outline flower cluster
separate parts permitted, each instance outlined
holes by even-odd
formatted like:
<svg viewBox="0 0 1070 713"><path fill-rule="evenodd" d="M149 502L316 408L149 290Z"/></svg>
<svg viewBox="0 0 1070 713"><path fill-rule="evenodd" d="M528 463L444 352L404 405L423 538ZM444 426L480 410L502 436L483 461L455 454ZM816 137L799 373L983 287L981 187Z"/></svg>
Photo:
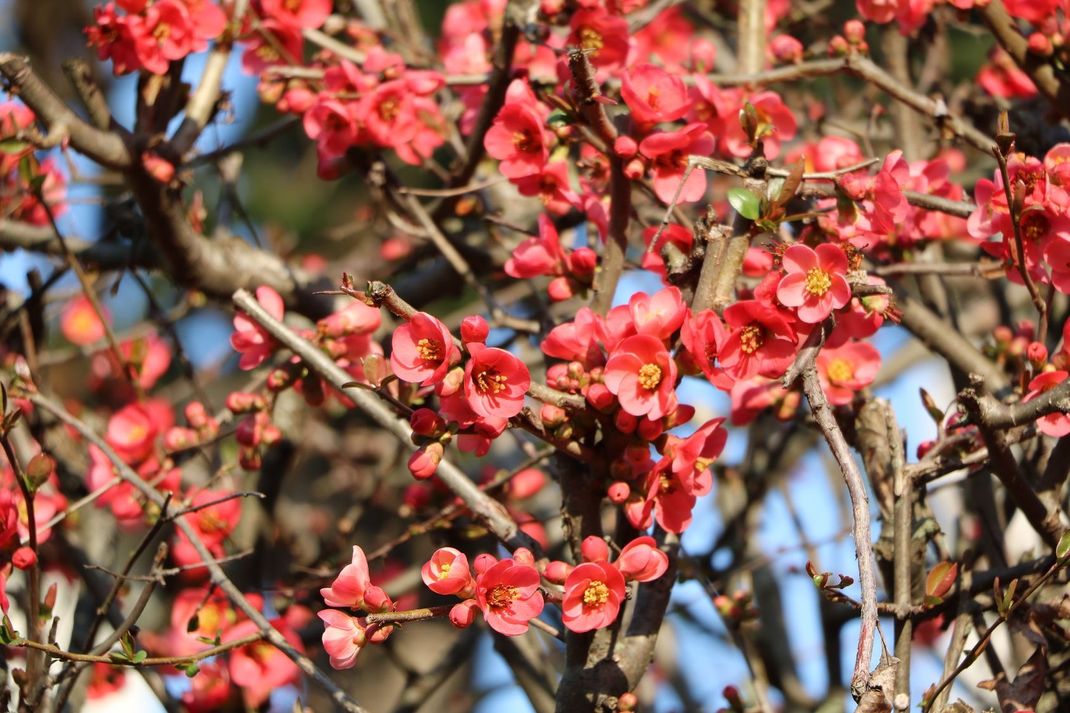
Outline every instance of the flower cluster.
<svg viewBox="0 0 1070 713"><path fill-rule="evenodd" d="M353 667L362 648L368 643L383 643L394 630L393 626L368 623L365 618L348 614L345 610L368 613L393 611L394 603L384 591L371 583L366 555L359 546L353 546L351 563L345 566L329 587L320 590L321 595L328 607L317 614L326 627L321 641L335 669L345 669Z"/></svg>
<svg viewBox="0 0 1070 713"><path fill-rule="evenodd" d="M167 73L170 63L207 48L208 42L223 33L227 23L227 17L221 8L211 0L117 0L94 8L94 24L85 29L89 44L97 49L98 56L101 61L111 60L114 72L119 75L140 71L161 75Z"/></svg>

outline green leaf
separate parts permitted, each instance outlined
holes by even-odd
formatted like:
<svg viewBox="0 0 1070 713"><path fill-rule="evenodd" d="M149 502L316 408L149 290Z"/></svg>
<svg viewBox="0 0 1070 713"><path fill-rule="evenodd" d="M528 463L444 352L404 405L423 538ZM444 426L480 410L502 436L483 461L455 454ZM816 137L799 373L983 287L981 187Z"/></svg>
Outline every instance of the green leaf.
<svg viewBox="0 0 1070 713"><path fill-rule="evenodd" d="M184 668L185 675L189 678L194 678L200 671L199 667L196 662L192 662Z"/></svg>
<svg viewBox="0 0 1070 713"><path fill-rule="evenodd" d="M563 125L567 125L571 123L570 117L563 111L559 110L555 110L547 117L547 124L550 126L554 126L559 124Z"/></svg>
<svg viewBox="0 0 1070 713"><path fill-rule="evenodd" d="M139 664L146 659L148 655L147 651L143 650L138 650L131 659L133 662Z"/></svg>
<svg viewBox="0 0 1070 713"><path fill-rule="evenodd" d="M17 155L31 148L29 143L12 138L8 138L0 141L0 153L11 155Z"/></svg>
<svg viewBox="0 0 1070 713"><path fill-rule="evenodd" d="M1066 558L1070 553L1070 530L1062 535L1056 547L1056 556L1060 559Z"/></svg>
<svg viewBox="0 0 1070 713"><path fill-rule="evenodd" d="M728 200L734 210L746 219L754 221L758 219L761 215L761 198L757 195L749 190L741 187L737 187L729 190L727 194Z"/></svg>

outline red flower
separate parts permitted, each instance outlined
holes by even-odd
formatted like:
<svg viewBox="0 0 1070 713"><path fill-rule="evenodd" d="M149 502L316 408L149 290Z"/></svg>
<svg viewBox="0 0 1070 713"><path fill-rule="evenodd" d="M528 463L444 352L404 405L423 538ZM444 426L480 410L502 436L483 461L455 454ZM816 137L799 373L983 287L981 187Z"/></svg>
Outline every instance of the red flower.
<svg viewBox="0 0 1070 713"><path fill-rule="evenodd" d="M850 342L835 349L822 349L817 356L817 366L822 385L831 405L845 405L851 402L855 393L872 383L880 366L880 355L877 349L867 342Z"/></svg>
<svg viewBox="0 0 1070 713"><path fill-rule="evenodd" d="M296 683L300 680L300 671L295 663L276 647L266 641L258 641L234 650L230 653L229 670L232 681L243 689L243 700L249 708L256 709L267 700L275 689ZM233 641L259 632L259 627L254 621L246 620L230 628L223 636L223 642ZM303 646L297 634L280 618L271 622L274 628L280 632L287 641L299 651L303 651Z"/></svg>
<svg viewBox="0 0 1070 713"><path fill-rule="evenodd" d="M509 101L500 110L484 139L484 145L488 155L500 161L499 169L504 176L511 179L537 175L541 173L547 162L549 152L542 118L534 106L524 101Z"/></svg>
<svg viewBox="0 0 1070 713"><path fill-rule="evenodd" d="M449 329L435 317L422 312L416 312L409 321L395 330L392 337L392 352L390 358L391 369L396 376L404 381L426 385L436 384L442 381L451 366L460 360L460 351L454 343Z"/></svg>
<svg viewBox="0 0 1070 713"><path fill-rule="evenodd" d="M622 341L613 352L605 366L604 381L610 392L617 396L623 410L634 416L646 416L651 419L659 419L672 412L677 406L675 387L677 372L676 364L660 340L650 335L634 335Z"/></svg>
<svg viewBox="0 0 1070 713"><path fill-rule="evenodd" d="M508 419L519 413L523 406L524 396L531 382L528 368L520 359L505 350L474 343L467 346L471 357L465 367L464 392L469 406L477 415L487 418Z"/></svg>
<svg viewBox="0 0 1070 713"><path fill-rule="evenodd" d="M529 626L528 622L540 614L544 606L543 596L539 590L540 577L538 571L531 565L518 563L513 559L505 559L494 564L480 573L476 581L476 600L489 626L499 633L509 636L515 636L525 633Z"/></svg>
<svg viewBox="0 0 1070 713"><path fill-rule="evenodd" d="M105 336L105 326L97 314L88 298L83 294L75 297L64 305L60 323L60 329L65 338L76 345L83 346L102 340ZM105 313L105 319L109 316Z"/></svg>
<svg viewBox="0 0 1070 713"><path fill-rule="evenodd" d="M592 64L599 68L608 68L623 65L629 52L629 36L628 23L624 18L611 15L602 10L581 10L572 16L571 25L572 29L566 44L586 50Z"/></svg>
<svg viewBox="0 0 1070 713"><path fill-rule="evenodd" d="M271 18L283 24L298 28L319 28L331 13L332 0L286 0L261 0L261 5L265 18Z"/></svg>
<svg viewBox="0 0 1070 713"><path fill-rule="evenodd" d="M571 631L581 633L608 626L617 618L627 590L624 578L617 568L605 561L583 563L577 566L569 573L564 586L565 590L562 602L563 624Z"/></svg>
<svg viewBox="0 0 1070 713"><path fill-rule="evenodd" d="M674 121L684 116L691 107L687 89L682 79L660 67L646 63L635 65L625 71L622 78L621 95L631 112L633 119L639 124L652 124Z"/></svg>
<svg viewBox="0 0 1070 713"><path fill-rule="evenodd" d="M680 328L688 311L679 289L673 285L658 291L652 296L642 292L633 294L629 301L628 305L636 333L650 335L665 341Z"/></svg>
<svg viewBox="0 0 1070 713"><path fill-rule="evenodd" d="M1028 385L1030 390L1025 397L1023 401L1029 401L1064 382L1070 374L1066 371L1048 371L1040 374L1032 379ZM1070 414L1055 412L1036 420L1037 430L1046 435L1057 438L1070 434Z"/></svg>
<svg viewBox="0 0 1070 713"><path fill-rule="evenodd" d="M644 139L639 146L640 152L650 160L653 174L653 184L657 197L666 204L672 201L679 188L680 192L678 202L694 202L700 200L705 193L707 185L705 171L693 170L681 190L680 185L688 164L688 156L692 154L706 156L712 153L715 145L704 123L692 123L679 130L656 133Z"/></svg>
<svg viewBox="0 0 1070 713"><path fill-rule="evenodd" d="M236 313L233 319L234 331L229 339L233 348L240 353L239 368L249 370L259 365L274 352L278 345L274 339L264 328L243 313ZM281 297L272 287L262 286L256 289L257 302L276 320L283 320L285 306Z"/></svg>
<svg viewBox="0 0 1070 713"><path fill-rule="evenodd" d="M735 379L741 380L757 374L777 379L790 365L796 352L795 335L790 323L774 308L757 300L745 300L731 305L723 311L725 321L732 331L720 349L719 359L726 372Z"/></svg>
<svg viewBox="0 0 1070 713"><path fill-rule="evenodd" d="M776 294L781 303L788 307L796 308L797 317L805 323L816 324L825 320L833 310L844 307L851 300L851 288L845 276L848 270L848 261L843 249L836 245L826 243L818 246L816 250L797 242L785 251L783 262L786 274L778 283Z"/></svg>
<svg viewBox="0 0 1070 713"><path fill-rule="evenodd" d="M565 256L558 233L551 220L545 214L540 214L538 218L539 235L526 240L516 247L512 255L505 263L504 270L511 277L525 279L543 275L560 274L564 266Z"/></svg>

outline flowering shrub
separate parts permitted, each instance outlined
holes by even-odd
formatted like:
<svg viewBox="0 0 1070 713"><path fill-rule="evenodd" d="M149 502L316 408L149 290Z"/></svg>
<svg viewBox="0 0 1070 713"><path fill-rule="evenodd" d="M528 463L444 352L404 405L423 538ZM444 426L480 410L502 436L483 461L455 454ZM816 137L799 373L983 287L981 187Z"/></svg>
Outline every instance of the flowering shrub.
<svg viewBox="0 0 1070 713"><path fill-rule="evenodd" d="M973 665L990 667L976 702L1003 710L1056 710L1070 688L1066 662L1070 402L1070 138L1061 122L1070 93L1067 4L1058 0L845 0L823 5L766 0L698 5L632 0L463 0L444 7L437 27L424 26L433 3L309 0L119 0L95 4L83 36L101 64L68 63L77 110L44 69L18 54L0 53L0 245L5 250L0 328L0 637L9 657L3 700L22 710L74 710L85 700L113 707L140 682L124 669L155 669L152 689L170 711L415 709L432 690L451 686L448 709L476 700L453 673L463 664L487 665L476 639L489 635L535 710L653 711L657 689L675 685L684 704L735 711L824 709L790 652L823 647L827 661L841 661L840 626L858 619L856 658L848 677L829 664L826 696L853 695L860 711L972 709L947 697ZM936 645L951 626L943 674L911 666L911 651ZM804 572L823 604L781 596L781 587ZM817 613L828 641L802 646L799 623ZM656 644L668 624L689 629L675 654ZM826 448L835 479L808 481ZM107 92L95 70L137 77ZM734 661L696 679L693 661ZM1015 646L987 646L1004 623ZM258 112L280 122L235 130ZM878 633L896 654L873 658ZM823 546L850 537L849 557Z"/></svg>

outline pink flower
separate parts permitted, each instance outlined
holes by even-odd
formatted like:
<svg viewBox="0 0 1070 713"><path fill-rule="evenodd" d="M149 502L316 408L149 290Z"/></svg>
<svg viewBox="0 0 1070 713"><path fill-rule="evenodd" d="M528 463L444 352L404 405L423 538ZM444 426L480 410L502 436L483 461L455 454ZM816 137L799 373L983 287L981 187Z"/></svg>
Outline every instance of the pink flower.
<svg viewBox="0 0 1070 713"><path fill-rule="evenodd" d="M421 577L426 586L437 594L455 595L465 599L473 595L475 583L471 574L466 556L457 549L450 547L444 547L437 549L429 561L425 563L421 569Z"/></svg>
<svg viewBox="0 0 1070 713"><path fill-rule="evenodd" d="M665 341L680 328L688 311L679 289L673 285L660 290L651 296L641 292L633 294L628 303L631 316L638 334L647 334Z"/></svg>
<svg viewBox="0 0 1070 713"><path fill-rule="evenodd" d="M1063 383L1070 374L1066 371L1048 371L1040 374L1031 380L1028 386L1030 390L1023 400L1028 401L1035 399L1043 393ZM1036 423L1038 431L1051 437L1060 438L1070 434L1070 414L1055 412L1038 419Z"/></svg>
<svg viewBox="0 0 1070 713"><path fill-rule="evenodd" d="M1038 25L1054 13L1057 8L1062 4L1061 0L1005 0L1004 5L1008 14L1012 17L1023 19L1034 25Z"/></svg>
<svg viewBox="0 0 1070 713"><path fill-rule="evenodd" d="M1006 51L997 47L991 52L988 63L982 67L976 80L984 90L995 96L1006 99L1031 97L1037 94L1036 86L1025 72L1020 69L1014 60Z"/></svg>
<svg viewBox="0 0 1070 713"><path fill-rule="evenodd" d="M540 214L538 218L539 235L523 241L513 252L512 256L505 262L504 271L513 278L527 279L541 275L560 274L564 265L565 257L557 230L547 215Z"/></svg>
<svg viewBox="0 0 1070 713"><path fill-rule="evenodd" d="M172 424L160 422L153 416L163 416L158 407L150 409L147 405L132 403L124 407L112 415L108 422L105 438L125 462L135 465L147 459L153 454L156 436Z"/></svg>
<svg viewBox="0 0 1070 713"><path fill-rule="evenodd" d="M582 633L609 626L617 617L626 592L626 586L624 578L617 568L607 562L586 562L577 566L569 573L564 586L565 590L561 606L564 626L573 632Z"/></svg>
<svg viewBox="0 0 1070 713"><path fill-rule="evenodd" d="M144 69L154 74L165 74L171 61L181 59L194 51L197 41L187 7L178 0L162 0L148 7L144 15L144 24L138 26L140 32L144 33L137 43L136 48L138 57Z"/></svg>
<svg viewBox="0 0 1070 713"><path fill-rule="evenodd" d="M650 335L634 335L622 341L613 352L605 366L604 381L610 392L617 396L623 410L634 416L646 416L651 419L659 419L672 412L677 406L675 391L677 370L675 362L660 340Z"/></svg>
<svg viewBox="0 0 1070 713"><path fill-rule="evenodd" d="M393 606L392 601L381 588L371 584L366 556L360 546L353 546L352 562L342 569L338 576L329 588L321 588L320 593L327 606L377 612L390 610Z"/></svg>
<svg viewBox="0 0 1070 713"><path fill-rule="evenodd" d="M681 77L671 74L661 67L646 63L634 65L625 71L622 78L621 95L629 109L634 120L641 125L675 121L685 115L690 107L687 89Z"/></svg>
<svg viewBox="0 0 1070 713"><path fill-rule="evenodd" d="M481 572L476 581L476 600L489 626L496 631L507 636L515 636L525 633L529 626L528 622L540 614L544 606L543 596L539 590L540 576L534 566L519 563L512 559L504 559Z"/></svg>
<svg viewBox="0 0 1070 713"><path fill-rule="evenodd" d="M334 609L326 609L318 612L317 616L324 622L325 628L322 638L323 646L329 657L332 668L339 670L349 669L355 665L357 657L367 640L364 629L356 618Z"/></svg>
<svg viewBox="0 0 1070 713"><path fill-rule="evenodd" d="M61 332L68 341L80 346L91 344L102 340L105 335L105 326L101 321L88 298L84 295L78 295L64 305L60 323ZM109 316L105 313L105 319Z"/></svg>
<svg viewBox="0 0 1070 713"><path fill-rule="evenodd" d="M880 366L880 355L877 349L867 342L850 342L835 349L822 349L817 356L817 366L822 385L831 405L847 405L853 400L854 394L872 383Z"/></svg>
<svg viewBox="0 0 1070 713"><path fill-rule="evenodd" d="M248 708L257 708L267 700L275 689L296 683L300 680L300 671L295 663L276 647L266 641L258 641L234 650L230 653L229 670L232 681L242 688L243 700ZM259 628L255 622L246 620L228 629L223 638L223 642L233 641L258 632ZM272 624L297 651L304 651L299 636L281 619L275 619Z"/></svg>
<svg viewBox="0 0 1070 713"><path fill-rule="evenodd" d="M580 206L580 199L571 187L568 172L568 162L561 160L545 163L540 173L512 179L520 194L526 196L538 196L548 211L556 215L562 215L568 212L571 208Z"/></svg>
<svg viewBox="0 0 1070 713"><path fill-rule="evenodd" d="M285 25L294 27L315 29L320 27L330 14L332 2L328 0L261 0L261 5L265 18L271 18Z"/></svg>
<svg viewBox="0 0 1070 713"><path fill-rule="evenodd" d="M484 139L484 145L488 155L500 161L499 169L505 177L515 179L540 174L547 162L549 152L542 118L534 106L522 101L512 101L506 103L499 112Z"/></svg>
<svg viewBox="0 0 1070 713"><path fill-rule="evenodd" d="M797 129L796 119L777 93L770 91L763 91L751 95L748 100L754 111L757 121L755 136L763 142L765 158L772 160L779 155L781 144L795 137ZM725 123L725 133L721 138L722 143L732 155L741 158L748 158L752 152L752 147L739 119L728 118Z"/></svg>
<svg viewBox="0 0 1070 713"><path fill-rule="evenodd" d="M465 366L464 392L470 407L477 415L487 418L509 419L519 413L523 406L525 394L530 385L530 375L527 367L520 359L505 350L474 343L467 346L471 357Z"/></svg>
<svg viewBox="0 0 1070 713"><path fill-rule="evenodd" d="M723 418L715 418L705 423L691 435L681 439L670 435L664 453L672 457L671 470L683 485L694 495L699 496L707 494L712 489L712 476L710 469L713 460L717 458L723 450L727 437L726 431L722 428Z"/></svg>
<svg viewBox="0 0 1070 713"><path fill-rule="evenodd" d="M659 578L667 571L669 564L668 555L656 547L654 537L644 536L633 540L624 547L616 561L615 565L627 581L649 582Z"/></svg>
<svg viewBox="0 0 1070 713"><path fill-rule="evenodd" d="M758 375L776 378L782 375L793 361L796 350L795 333L786 318L773 307L756 300L744 300L731 305L724 310L724 320L732 330L720 349L719 358L722 366L729 375L738 380Z"/></svg>
<svg viewBox="0 0 1070 713"><path fill-rule="evenodd" d="M805 323L814 324L822 322L836 309L844 307L851 300L851 288L845 276L849 267L846 255L841 247L827 243L819 245L816 250L797 242L787 249L783 257L783 264L786 274L778 283L776 294L782 305L795 308L798 318Z"/></svg>
<svg viewBox="0 0 1070 713"><path fill-rule="evenodd" d="M624 64L629 50L629 38L628 21L621 17L611 15L602 10L585 10L574 13L571 20L571 32L567 40L567 45L586 50L592 64L599 68L612 68Z"/></svg>
<svg viewBox="0 0 1070 713"><path fill-rule="evenodd" d="M688 369L699 369L709 381L719 388L726 389L731 388L731 379L726 376L723 371L715 365L719 350L728 337L728 332L721 320L713 310L704 310L696 314L689 311L681 330L681 341L685 350L679 356L687 357L682 361Z"/></svg>
<svg viewBox="0 0 1070 713"><path fill-rule="evenodd" d="M1044 251L1044 256L1052 271L1051 282L1059 291L1065 294L1070 294L1070 236L1057 235L1048 241Z"/></svg>
<svg viewBox="0 0 1070 713"><path fill-rule="evenodd" d="M672 201L678 189L680 193L678 201L684 203L699 201L706 192L706 176L703 170L693 170L681 189L679 187L688 164L688 156L692 154L707 156L713 152L714 142L703 123L692 123L676 131L660 132L647 137L639 145L640 152L650 160L653 174L653 184L657 198L667 204Z"/></svg>
<svg viewBox="0 0 1070 713"><path fill-rule="evenodd" d="M858 12L864 19L879 23L887 23L894 19L898 9L898 5L903 0L856 0L856 4Z"/></svg>
<svg viewBox="0 0 1070 713"><path fill-rule="evenodd" d="M304 42L300 28L282 23L275 19L268 18L261 22L259 30L246 39L246 44L242 56L242 68L245 73L254 76L260 76L269 66L302 62Z"/></svg>
<svg viewBox="0 0 1070 713"><path fill-rule="evenodd" d="M404 381L426 385L436 384L442 381L451 366L460 360L460 351L453 341L451 333L443 323L431 315L418 311L407 323L397 328L392 336L392 352L390 358L391 369L396 376Z"/></svg>
<svg viewBox="0 0 1070 713"><path fill-rule="evenodd" d="M251 370L259 365L274 352L278 345L274 339L264 328L244 314L239 312L233 317L233 325L235 329L230 338L231 345L240 354L239 367L244 370ZM276 320L283 320L285 306L281 296L272 287L262 286L256 289L257 302Z"/></svg>

